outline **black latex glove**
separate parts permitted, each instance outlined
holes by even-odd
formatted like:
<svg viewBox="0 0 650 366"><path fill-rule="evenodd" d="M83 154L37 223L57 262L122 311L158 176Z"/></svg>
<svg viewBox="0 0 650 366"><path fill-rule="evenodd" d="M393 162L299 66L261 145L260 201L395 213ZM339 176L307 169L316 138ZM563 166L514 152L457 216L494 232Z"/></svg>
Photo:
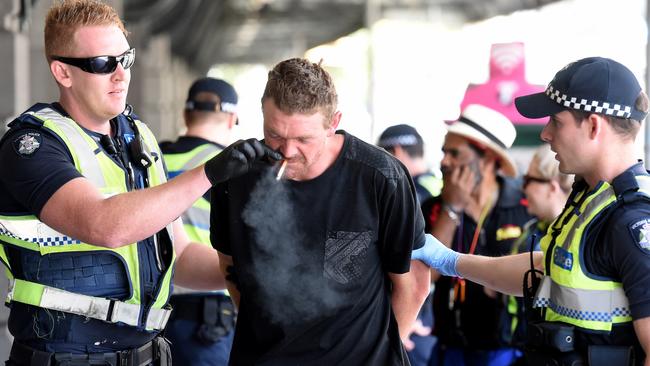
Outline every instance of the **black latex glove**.
<svg viewBox="0 0 650 366"><path fill-rule="evenodd" d="M282 155L256 139L252 138L247 140L240 140L230 145L210 160L206 162L204 169L207 177L213 185L223 182L248 172L256 161L263 161L272 164L284 158Z"/></svg>

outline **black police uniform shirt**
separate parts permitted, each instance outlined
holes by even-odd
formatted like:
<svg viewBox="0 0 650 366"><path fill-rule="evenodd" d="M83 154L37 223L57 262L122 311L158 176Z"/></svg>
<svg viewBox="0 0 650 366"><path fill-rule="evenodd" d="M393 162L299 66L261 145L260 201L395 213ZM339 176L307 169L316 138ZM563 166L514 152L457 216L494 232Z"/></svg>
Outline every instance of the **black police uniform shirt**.
<svg viewBox="0 0 650 366"><path fill-rule="evenodd" d="M1 215L20 215L33 214L39 217L42 209L52 195L68 181L82 176L75 167L71 156L66 146L59 137L43 128L25 127L21 129L10 129L3 138L0 150L0 208ZM155 337L155 333L87 318L73 314L47 310L20 303L13 302L8 320L9 330L16 340L31 347L52 352L107 352L141 346ZM77 266L102 268L106 271L118 273L113 279L98 276L92 278L99 283L90 281L82 293L93 296L107 297L125 300L129 295L129 280L120 261L110 255L99 256L94 259L81 253L65 255L71 261L61 260L51 263L27 250L20 250L6 245L12 268L16 269L29 265L40 265L45 273L46 262L52 265L52 269L61 268L61 272L50 278L41 277L41 282L60 288ZM149 238L138 243L139 257L144 264L141 268L142 298L151 296L162 273L156 264L156 255L153 240ZM134 137L134 132L125 118L116 118L111 122L116 134L114 146L118 146L117 140L125 147ZM145 187L146 176L143 170L133 164L135 188ZM18 147L26 135L38 142L37 148L20 151ZM83 281L87 271L74 274L75 283ZM50 105L62 114L68 116L58 102ZM98 142L103 135L84 129L91 136ZM122 167L124 163L115 155L107 154ZM31 253L32 259L26 259Z"/></svg>
<svg viewBox="0 0 650 366"><path fill-rule="evenodd" d="M621 282L629 302L632 318L636 320L650 316L650 201L638 200L633 202L624 204L601 216L602 224L599 231L591 231L584 242L584 257L585 267L588 273L595 278L611 279ZM643 364L644 356L643 350L638 342L632 323L626 323L613 326L611 333L591 332L578 332L576 339L576 348L585 349L587 344L634 345L636 352L636 358L639 365ZM623 184L625 179L630 180L635 175L642 175L647 174L642 163L637 163L613 180L614 185Z"/></svg>
<svg viewBox="0 0 650 366"><path fill-rule="evenodd" d="M258 170L214 187L211 214L211 241L217 250L232 257L235 269L228 278L238 284L241 299L231 357L232 364L287 365L407 365L408 361L400 341L397 324L391 309L389 273L403 274L409 270L411 249L421 247L424 242L424 222L416 202L414 186L404 166L391 155L340 130L345 139L341 152L331 167L314 179L306 181L275 180L278 167Z"/></svg>
<svg viewBox="0 0 650 366"><path fill-rule="evenodd" d="M465 298L463 302L458 302L454 305L456 310L450 310L450 302L456 279L443 276L436 283L436 290L434 294L434 307L435 327L434 332L440 344L452 347L462 347L468 350L483 350L500 348L509 345L505 335L510 334L510 324L504 322L505 302L504 295L498 294L493 298L485 294L483 286L465 280ZM526 209L526 203L518 180L509 178L499 177L499 196L495 206L488 215L479 234L475 254L489 256L502 256L510 254L513 243L521 235L524 226L531 218ZM461 222L454 235L451 248L459 252L468 253L478 223L464 213L461 218ZM425 201L422 206L426 224L426 231L429 232L439 216L445 214L441 207L442 200L439 196ZM460 312L460 324L456 324L456 311Z"/></svg>

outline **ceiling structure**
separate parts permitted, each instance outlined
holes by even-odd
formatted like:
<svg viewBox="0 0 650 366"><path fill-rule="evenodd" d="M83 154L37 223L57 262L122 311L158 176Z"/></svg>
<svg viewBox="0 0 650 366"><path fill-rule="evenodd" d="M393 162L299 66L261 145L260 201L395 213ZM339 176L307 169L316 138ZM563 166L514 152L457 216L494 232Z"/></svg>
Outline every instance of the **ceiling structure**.
<svg viewBox="0 0 650 366"><path fill-rule="evenodd" d="M390 11L409 12L415 13L435 10L456 19L471 22L519 10L539 7L558 0L247 0L123 0L125 19L130 28L135 25L141 38L163 33L170 35L172 53L186 61L196 71L204 73L214 64L229 63L271 63L290 55L299 54L310 48L329 42L364 27L370 19L377 19Z"/></svg>

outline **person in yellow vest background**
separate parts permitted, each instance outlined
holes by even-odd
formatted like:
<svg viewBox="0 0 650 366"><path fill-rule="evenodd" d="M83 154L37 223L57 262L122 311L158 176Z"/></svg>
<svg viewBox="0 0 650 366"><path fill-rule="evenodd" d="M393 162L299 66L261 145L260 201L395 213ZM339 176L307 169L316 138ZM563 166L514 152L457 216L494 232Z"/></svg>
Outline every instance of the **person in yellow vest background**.
<svg viewBox="0 0 650 366"><path fill-rule="evenodd" d="M233 304L225 291L202 292L175 286L170 302L174 309L164 335L170 340L173 363L177 365L227 365L234 332L235 313ZM233 87L224 80L207 77L196 80L190 87L183 116L188 131L175 142L161 142L160 146L170 179L205 162L219 153L230 141L233 128L238 121L237 112L238 95ZM210 194L207 192L182 214L183 223L190 239L210 247Z"/></svg>
<svg viewBox="0 0 650 366"><path fill-rule="evenodd" d="M7 301L11 307L8 325L14 340L7 365L171 365L168 343L160 334L170 315L168 302L173 280L179 285L200 289L219 289L225 287L217 253L211 247L189 241L179 217L214 184L246 172L251 164L258 161L273 163L282 157L256 139L237 142L209 161L167 182L161 154L153 134L126 103L131 67L135 61L135 50L130 47L124 25L113 8L96 0L65 0L56 3L47 14L44 31L46 59L59 90L58 102L36 104L9 124L10 129L0 140L0 236L0 259L5 266L11 283Z"/></svg>
<svg viewBox="0 0 650 366"><path fill-rule="evenodd" d="M536 252L540 251L540 240L546 232L550 224L562 211L570 193L574 179L573 174L564 174L559 171L559 163L555 158L555 154L551 149L549 144L543 143L535 152L526 173L523 177L522 187L524 191L528 205L526 210L535 217L525 224L522 235L513 243L512 254ZM510 336L512 345L523 350L527 336L526 317L527 313L525 309L523 299L509 295L506 316L511 319ZM520 358L515 365L527 365L525 358Z"/></svg>
<svg viewBox="0 0 650 366"><path fill-rule="evenodd" d="M557 73L544 92L520 97L515 100L518 111L528 118L550 117L540 136L555 151L561 173L575 174L577 178L563 211L550 225L541 242L543 256L522 254L498 258L463 255L452 251L430 237L423 248L413 254L444 273L455 274L511 294L526 294L530 301L530 312L537 313L538 319L529 319L526 352L527 362L532 365L650 365L650 359L645 356L650 349L650 177L642 162L638 161L634 141L648 112L648 99L633 73L625 66L611 59L599 57L589 57L569 64ZM529 260L538 270L543 268L543 276L538 286L532 281ZM527 277L526 292L522 287L524 272Z"/></svg>

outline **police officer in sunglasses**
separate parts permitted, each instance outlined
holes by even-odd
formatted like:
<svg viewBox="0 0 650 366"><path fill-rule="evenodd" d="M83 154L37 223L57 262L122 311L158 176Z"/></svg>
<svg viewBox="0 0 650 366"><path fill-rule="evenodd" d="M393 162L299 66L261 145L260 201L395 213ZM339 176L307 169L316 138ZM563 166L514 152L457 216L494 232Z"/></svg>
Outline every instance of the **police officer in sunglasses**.
<svg viewBox="0 0 650 366"><path fill-rule="evenodd" d="M15 339L6 365L170 365L169 346L161 334L172 311L167 304L173 281L185 287L203 289L224 289L224 280L219 271L218 255L214 249L189 241L179 216L215 184L246 172L253 163L275 163L280 155L255 139L236 142L206 163L179 175L168 184L161 154L153 134L126 103L132 65L135 61L135 50L129 46L124 26L114 9L96 0L63 0L52 7L47 15L45 27L45 49L51 72L59 88L58 102L36 104L10 123L10 129L0 140L0 257L11 280L9 329Z"/></svg>

